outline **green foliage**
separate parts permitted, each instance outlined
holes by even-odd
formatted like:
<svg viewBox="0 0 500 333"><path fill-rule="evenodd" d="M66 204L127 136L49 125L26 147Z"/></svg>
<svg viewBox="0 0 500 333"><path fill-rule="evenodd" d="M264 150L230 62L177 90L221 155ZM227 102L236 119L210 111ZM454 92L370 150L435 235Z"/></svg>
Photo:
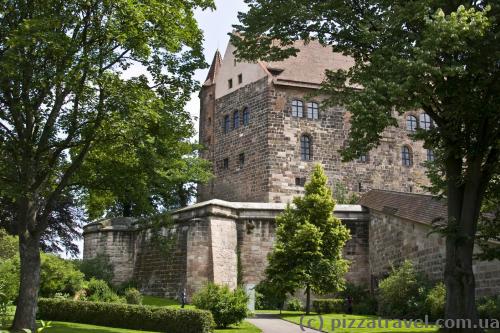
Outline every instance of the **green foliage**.
<svg viewBox="0 0 500 333"><path fill-rule="evenodd" d="M125 290L124 296L126 300L127 304L135 304L139 305L142 304L142 296L140 292L136 289L134 288L130 288Z"/></svg>
<svg viewBox="0 0 500 333"><path fill-rule="evenodd" d="M256 286L256 309L263 309L272 310L277 309L281 310L284 308L284 304L287 298L287 292L286 288L281 288L287 285L278 285L269 282L271 280L265 279Z"/></svg>
<svg viewBox="0 0 500 333"><path fill-rule="evenodd" d="M291 6L287 1L248 0L249 10L239 15L240 24L236 25L231 39L237 50L236 55L246 61L277 61L296 55L299 50L294 44L314 39L336 52L352 57L354 64L350 68L327 71L322 87L317 93L328 98L322 103L328 106L344 106L350 114L349 137L342 152L343 160L351 160L370 151L381 142L386 128L399 125L397 117L409 111L421 110L430 116L435 126L428 130L420 129L410 138L423 141L424 148L434 150L435 161L427 164L432 193L446 197L449 208L447 217L443 222L449 226L442 229L448 235L446 280L449 295L447 307L454 317L471 318L475 317L474 304L458 305L464 302L473 302L473 285L465 282L473 271L468 263L473 257L472 245L479 229L479 245L487 248L483 256L488 259L500 256L500 251L487 240L499 238L498 220L491 223L478 223L478 215L469 213L481 210L485 198L498 198L498 191L489 191L489 185L500 178L500 69L498 65L500 20L500 2L496 0L472 1L461 0L389 1L368 0L360 1L295 0Z"/></svg>
<svg viewBox="0 0 500 333"><path fill-rule="evenodd" d="M88 301L95 302L118 303L122 303L123 301L111 288L107 283L107 282L103 280L99 280L92 278L88 283L86 290L86 294L87 292L86 298Z"/></svg>
<svg viewBox="0 0 500 333"><path fill-rule="evenodd" d="M337 204L355 204L359 201L359 196L355 193L350 193L349 195L349 192L345 184L339 181L334 181L333 190L333 196Z"/></svg>
<svg viewBox="0 0 500 333"><path fill-rule="evenodd" d="M104 303L86 302L66 300L44 299L40 299L38 303L38 316L40 319L71 322L96 325L130 329L154 331L174 333L208 333L212 331L213 321L212 316L209 311L198 310L174 309L163 307L156 307L110 303Z"/></svg>
<svg viewBox="0 0 500 333"><path fill-rule="evenodd" d="M0 328L3 327L7 327L7 326L10 322L10 317L8 309L8 306L12 303L10 299L8 298L7 294L6 285L2 279L0 277Z"/></svg>
<svg viewBox="0 0 500 333"><path fill-rule="evenodd" d="M345 282L344 275L348 269L348 261L342 258L342 251L347 241L350 237L348 229L343 225L341 221L333 216L334 204L331 191L327 184L327 178L321 166L316 164L310 181L305 186L305 197L297 197L293 200L295 207L289 206L276 219L277 228L275 245L268 258L269 264L266 270L266 281L281 292L293 294L295 290L309 286L311 290L319 294L341 290Z"/></svg>
<svg viewBox="0 0 500 333"><path fill-rule="evenodd" d="M317 299L313 301L313 305L312 305L315 312L322 314L335 313L345 313L346 310L345 301L344 299L336 298L334 299Z"/></svg>
<svg viewBox="0 0 500 333"><path fill-rule="evenodd" d="M19 259L17 256L10 259L0 261L0 279L3 285L2 291L7 301L12 302L16 300L18 294L19 288L19 274L20 270Z"/></svg>
<svg viewBox="0 0 500 333"><path fill-rule="evenodd" d="M343 290L338 293L338 298L345 300L349 297L352 299L353 314L372 315L376 314L378 306L376 298L372 295L366 286L360 285L356 285L352 283L348 282Z"/></svg>
<svg viewBox="0 0 500 333"><path fill-rule="evenodd" d="M290 311L302 311L304 307L300 299L296 298L291 298L287 301L286 305L286 309Z"/></svg>
<svg viewBox="0 0 500 333"><path fill-rule="evenodd" d="M440 282L433 287L428 293L425 300L425 305L429 315L434 320L441 319L439 318L444 318L445 307L446 297L446 289L444 283Z"/></svg>
<svg viewBox="0 0 500 333"><path fill-rule="evenodd" d="M100 280L103 280L110 284L114 276L114 268L109 258L110 257L103 253L98 253L95 257L81 260L77 261L77 265L80 271L85 275L85 279L89 280L93 278Z"/></svg>
<svg viewBox="0 0 500 333"><path fill-rule="evenodd" d="M405 260L399 268L393 268L389 276L380 282L378 293L379 315L394 318L422 318L425 313L425 308L424 304L426 295L426 282L422 275L418 274L415 270L411 261Z"/></svg>
<svg viewBox="0 0 500 333"><path fill-rule="evenodd" d="M66 293L73 295L82 288L84 280L84 274L76 268L73 262L61 258L55 255L41 253L41 276L40 295L43 297L49 297L53 296L57 293Z"/></svg>
<svg viewBox="0 0 500 333"><path fill-rule="evenodd" d="M478 313L480 318L489 319L500 319L500 296L496 296L484 297L478 301Z"/></svg>
<svg viewBox="0 0 500 333"><path fill-rule="evenodd" d="M199 309L209 310L212 314L218 328L225 328L233 324L237 324L243 321L248 315L247 305L248 301L248 297L243 289L238 288L233 291L230 290L228 286L221 286L211 283L210 283L196 293L193 297L192 303Z"/></svg>
<svg viewBox="0 0 500 333"><path fill-rule="evenodd" d="M0 262L4 260L10 259L12 258L18 253L19 249L18 241L17 237L12 236L8 234L6 230L2 228L0 228Z"/></svg>
<svg viewBox="0 0 500 333"><path fill-rule="evenodd" d="M41 253L41 272L40 295L45 296L53 296L57 293L66 293L73 295L82 288L84 281L84 274L78 271L72 262L51 254ZM0 262L0 276L5 284L6 296L10 301L14 301L17 297L19 290L19 278L20 266L19 257L17 256L10 259Z"/></svg>

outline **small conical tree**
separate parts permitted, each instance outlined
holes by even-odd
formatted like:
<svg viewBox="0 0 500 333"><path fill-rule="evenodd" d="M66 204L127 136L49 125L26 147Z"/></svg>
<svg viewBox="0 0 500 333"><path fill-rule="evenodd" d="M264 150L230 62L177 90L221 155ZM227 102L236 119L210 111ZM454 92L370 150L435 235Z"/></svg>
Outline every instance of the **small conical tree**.
<svg viewBox="0 0 500 333"><path fill-rule="evenodd" d="M350 238L349 230L333 214L335 203L330 189L327 185L327 178L321 165L316 165L310 181L305 185L305 195L293 199L294 206L288 205L284 212L277 217L277 229L275 246L269 256L269 264L266 270L266 281L271 283L275 281L281 288L291 293L300 288L304 288L307 296L306 313L310 312L311 291L320 294L335 292L342 289L345 282L344 276L348 269L350 263L342 257L342 251L346 243Z"/></svg>

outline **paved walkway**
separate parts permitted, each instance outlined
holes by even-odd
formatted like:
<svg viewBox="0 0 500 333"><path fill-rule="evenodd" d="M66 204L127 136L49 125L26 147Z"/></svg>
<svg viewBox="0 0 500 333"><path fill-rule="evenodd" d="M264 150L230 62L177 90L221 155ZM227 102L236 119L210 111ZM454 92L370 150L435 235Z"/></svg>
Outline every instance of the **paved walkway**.
<svg viewBox="0 0 500 333"><path fill-rule="evenodd" d="M303 331L300 326L296 324L280 319L278 316L270 314L258 314L252 318L247 318L247 321L261 329L265 333L321 333L319 331L306 328L305 327Z"/></svg>

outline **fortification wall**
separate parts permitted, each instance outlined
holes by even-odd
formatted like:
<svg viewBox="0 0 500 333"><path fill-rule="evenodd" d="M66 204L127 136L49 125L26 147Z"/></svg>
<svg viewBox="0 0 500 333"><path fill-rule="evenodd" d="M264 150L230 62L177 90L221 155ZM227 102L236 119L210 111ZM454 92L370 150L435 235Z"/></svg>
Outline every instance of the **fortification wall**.
<svg viewBox="0 0 500 333"><path fill-rule="evenodd" d="M219 200L212 200L173 212L172 216L175 222L173 226L155 231L164 239L169 239L168 244L155 240L151 230L140 228L141 224L129 219L126 224L120 219L103 220L86 226L84 236L84 258L90 258L100 253L108 254L115 268L114 283L119 284L133 279L141 290L145 294L176 298L185 287L189 297L208 281L227 285L234 289L239 283L250 290L264 278L264 271L267 264L267 255L272 249L275 237L275 217L285 209L285 204L261 203L232 203ZM348 278L357 283L368 284L368 255L367 251L368 237L368 212L360 206L352 205L338 205L334 214L343 220L349 228L353 237L346 247L346 257L353 261Z"/></svg>
<svg viewBox="0 0 500 333"><path fill-rule="evenodd" d="M386 276L390 270L392 265L397 266L407 259L411 260L417 269L434 281L442 281L444 277L445 257L445 239L440 235L435 233L429 234L432 228L428 225L393 216L385 213L372 210L370 214L369 233L369 251L370 273L372 277L372 282L375 286L378 280ZM478 297L483 296L500 294L500 261L475 261L473 266L476 282L476 293Z"/></svg>

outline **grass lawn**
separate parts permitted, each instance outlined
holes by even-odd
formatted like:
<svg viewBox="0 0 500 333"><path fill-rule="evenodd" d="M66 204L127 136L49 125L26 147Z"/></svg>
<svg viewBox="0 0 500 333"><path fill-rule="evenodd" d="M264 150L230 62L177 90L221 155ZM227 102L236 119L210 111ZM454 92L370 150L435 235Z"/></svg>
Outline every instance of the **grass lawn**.
<svg viewBox="0 0 500 333"><path fill-rule="evenodd" d="M353 315L339 314L322 314L323 326L322 330L325 332L331 332L346 333L350 332L355 333L414 333L437 332L438 328L435 326L421 328L419 324L416 328L411 322L403 322L399 323L395 320L387 320L387 325L385 319L382 319L382 326L380 329L380 323L376 329L374 323L378 324L378 316ZM283 311L281 318L294 323L299 324L301 320L302 313L299 312ZM320 321L318 315L309 315L304 317L303 322L304 327L308 327L309 321L312 328L320 329ZM348 328L338 327L345 318L347 326L354 320L355 326ZM260 313L270 313L279 314L279 311L264 311L257 311ZM487 333L500 333L500 330L487 330ZM357 325L363 323L363 328L358 328ZM333 321L335 325L334 329L332 329Z"/></svg>
<svg viewBox="0 0 500 333"><path fill-rule="evenodd" d="M144 305L155 306L165 306L175 308L180 308L181 306L177 300L169 299L160 297L152 296L143 296L143 300L142 304ZM193 309L196 308L192 305L186 305L185 308L188 309Z"/></svg>

